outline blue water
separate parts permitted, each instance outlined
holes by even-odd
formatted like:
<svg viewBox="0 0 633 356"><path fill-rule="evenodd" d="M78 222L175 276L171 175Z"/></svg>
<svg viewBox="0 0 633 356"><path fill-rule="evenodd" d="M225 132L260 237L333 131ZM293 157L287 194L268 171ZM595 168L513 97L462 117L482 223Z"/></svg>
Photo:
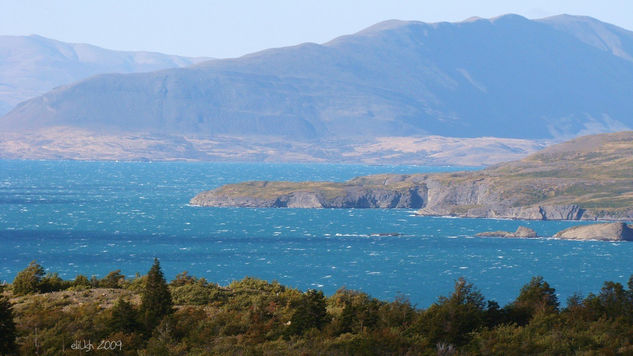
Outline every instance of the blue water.
<svg viewBox="0 0 633 356"><path fill-rule="evenodd" d="M259 209L205 208L191 207L186 203L198 192L228 183L249 180L324 180L343 181L359 175L388 172L405 173L456 170L448 167L322 165L318 164L160 163L0 161L0 279L9 281L34 258L48 270L69 279L79 274L103 276L116 268L131 276L137 272L146 273L154 257L158 257L168 279L183 271L223 284L248 276L277 281L300 289L319 288L330 294L343 287L365 291L376 297L390 300L402 294L421 307L429 306L438 296L450 293L455 280L461 276L473 283L489 298L504 304L514 299L520 289L533 275L541 275L556 288L562 301L575 292L598 292L604 280L625 282L632 272L633 243L580 242L545 239L528 240L472 237L477 232L491 230L514 230L519 224L531 227L544 236L579 223L416 217L411 210ZM399 236L371 236L382 233L399 233Z"/></svg>

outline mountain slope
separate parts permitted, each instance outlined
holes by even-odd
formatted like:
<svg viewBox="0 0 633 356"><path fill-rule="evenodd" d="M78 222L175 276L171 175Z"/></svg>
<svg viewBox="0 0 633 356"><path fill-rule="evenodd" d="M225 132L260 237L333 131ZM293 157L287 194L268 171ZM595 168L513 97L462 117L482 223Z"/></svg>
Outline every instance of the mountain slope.
<svg viewBox="0 0 633 356"><path fill-rule="evenodd" d="M621 46L604 46L583 34L601 22L584 18L569 25L569 17L532 21L514 14L492 19L480 19L458 23L384 22L350 36L344 36L322 45L311 44L268 50L239 58L204 62L194 67L141 74L103 75L61 88L21 104L0 120L0 128L16 131L55 126L66 126L115 132L128 131L186 133L204 136L225 135L260 135L290 137L305 140L341 137L409 136L431 134L462 137L489 136L523 138L558 138L588 133L620 130L633 126L633 101L629 100L633 89L633 62L629 58L630 33L613 26L603 26L614 43L620 40Z"/></svg>
<svg viewBox="0 0 633 356"><path fill-rule="evenodd" d="M190 201L192 205L212 206L327 208L416 208L421 215L450 215L454 216L531 219L633 220L633 131L587 136L549 147L522 160L502 164L479 171L449 173L404 175L384 174L356 178L343 183L323 182L250 182L226 185L214 190L200 193Z"/></svg>
<svg viewBox="0 0 633 356"><path fill-rule="evenodd" d="M191 58L148 52L129 52L109 50L86 44L65 43L35 35L29 36L0 36L0 115L6 113L14 106L20 102L42 94L58 86L72 83L101 73L125 73L148 72L162 69L188 66L206 59L200 58Z"/></svg>
<svg viewBox="0 0 633 356"><path fill-rule="evenodd" d="M633 62L633 32L618 27L607 23L602 22L590 17L582 16L559 15L542 19L538 21L549 25L559 30L566 32L584 42L590 45L612 54Z"/></svg>

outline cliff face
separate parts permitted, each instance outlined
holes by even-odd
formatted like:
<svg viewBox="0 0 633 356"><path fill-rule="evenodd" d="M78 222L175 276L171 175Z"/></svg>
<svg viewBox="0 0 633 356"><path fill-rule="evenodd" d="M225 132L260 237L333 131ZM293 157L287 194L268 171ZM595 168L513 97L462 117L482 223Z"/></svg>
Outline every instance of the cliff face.
<svg viewBox="0 0 633 356"><path fill-rule="evenodd" d="M419 209L417 214L424 215L549 220L633 220L633 182L630 178L633 174L633 132L589 136L550 147L520 161L510 162L479 171L430 174L396 175L384 174L356 178L343 183L319 182L249 182L224 186L215 190L201 193L191 200L191 204L203 206L324 208L400 208Z"/></svg>
<svg viewBox="0 0 633 356"><path fill-rule="evenodd" d="M383 186L363 185L352 181L336 186L336 190L319 187L312 187L307 183L297 183L294 189L282 190L270 196L249 195L246 191L236 193L233 189L240 189L240 184L222 187L216 190L203 192L191 199L190 204L198 206L217 207L308 208L396 208L419 209L416 214L426 216L455 216L477 218L495 218L539 220L633 220L633 208L625 209L586 209L577 204L545 204L523 205L515 198L505 196L498 188L494 179L485 179L473 182L452 183L438 180L433 176L415 176L393 175L388 178L395 180L402 180L411 187L402 188L395 184L387 184ZM250 184L261 184L269 188L261 187L264 192L279 182L254 182Z"/></svg>
<svg viewBox="0 0 633 356"><path fill-rule="evenodd" d="M199 194L191 200L189 204L200 206L235 207L318 208L422 208L425 200L425 191L419 187L401 190L384 189L376 188L367 188L360 186L347 186L335 195L331 195L324 191L318 189L293 191L270 197L233 196L222 191L208 191Z"/></svg>

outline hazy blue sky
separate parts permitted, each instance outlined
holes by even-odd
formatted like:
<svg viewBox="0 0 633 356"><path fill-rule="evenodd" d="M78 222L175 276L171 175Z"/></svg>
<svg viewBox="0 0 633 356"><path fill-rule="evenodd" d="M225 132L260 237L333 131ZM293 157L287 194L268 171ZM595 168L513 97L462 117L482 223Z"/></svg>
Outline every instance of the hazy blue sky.
<svg viewBox="0 0 633 356"><path fill-rule="evenodd" d="M112 49L131 50L149 50L182 55L224 57L237 56L262 49L290 45L308 41L321 43L343 34L352 33L378 22L389 19L418 20L427 22L448 21L460 21L472 16L491 17L507 13L516 13L533 19L564 13L590 16L633 30L633 0L467 0L392 0L388 1L370 0L305 0L222 0L0 0L0 34L9 35L37 34L69 42L85 42Z"/></svg>

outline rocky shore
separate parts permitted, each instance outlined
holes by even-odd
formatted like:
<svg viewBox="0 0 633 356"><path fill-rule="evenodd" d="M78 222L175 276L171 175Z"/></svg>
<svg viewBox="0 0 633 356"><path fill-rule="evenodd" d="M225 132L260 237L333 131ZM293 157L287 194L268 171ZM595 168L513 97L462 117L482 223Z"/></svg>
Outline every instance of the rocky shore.
<svg viewBox="0 0 633 356"><path fill-rule="evenodd" d="M452 216L476 218L495 218L537 220L580 220L633 221L633 132L616 133L588 136L550 147L519 161L509 162L477 171L428 174L385 174L360 177L342 183L326 182L248 182L228 185L198 194L190 201L191 205L213 207L343 208L396 208L417 209L417 214L425 216Z"/></svg>
<svg viewBox="0 0 633 356"><path fill-rule="evenodd" d="M570 240L586 240L609 241L633 241L633 226L617 222L619 223L604 223L585 225L581 225L568 228L557 233L552 237L557 239ZM536 238L540 236L532 229L520 225L515 232L503 231L490 231L478 233L474 236L483 237L519 238Z"/></svg>
<svg viewBox="0 0 633 356"><path fill-rule="evenodd" d="M633 241L633 227L624 223L607 223L603 224L598 224L575 226L561 231L552 236L555 238L575 240L589 240L612 241Z"/></svg>

